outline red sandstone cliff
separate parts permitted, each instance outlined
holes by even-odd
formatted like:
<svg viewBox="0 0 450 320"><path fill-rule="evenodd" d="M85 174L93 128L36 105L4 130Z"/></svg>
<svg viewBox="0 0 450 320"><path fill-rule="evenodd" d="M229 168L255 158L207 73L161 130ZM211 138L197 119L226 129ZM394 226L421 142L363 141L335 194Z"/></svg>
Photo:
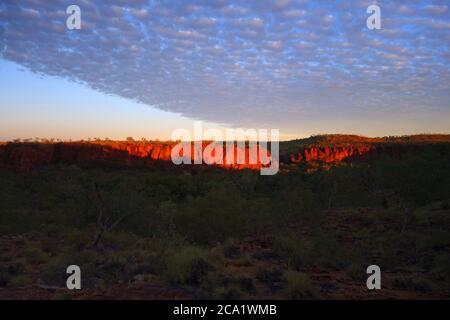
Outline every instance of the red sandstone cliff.
<svg viewBox="0 0 450 320"><path fill-rule="evenodd" d="M420 152L427 145L441 143L450 144L450 135L440 134L426 134L406 136L394 136L375 138L370 138L354 135L337 135L326 135L312 136L306 139L296 140L286 142L285 148L282 148L280 143L280 161L286 163L297 163L314 161L318 161L327 163L345 161L365 161L381 155L387 155L397 157L409 152Z"/></svg>
<svg viewBox="0 0 450 320"><path fill-rule="evenodd" d="M56 163L76 164L87 167L98 166L127 167L145 167L166 166L175 167L171 159L171 154L176 144L172 142L152 142L148 143L134 142L96 141L97 142L55 143L9 143L0 145L0 166L13 168L19 172L27 172L34 167ZM205 154L206 157L202 158L203 152L209 143L198 144L191 144L190 154L186 154L189 149L181 149L178 156L188 158L192 164L199 159L203 164L212 163L219 167L235 169L260 169L270 156L270 152L262 149L261 154L264 159L260 159L259 152L259 146L255 146L255 150L246 146L244 150L235 145L230 148L223 146L220 153L216 156L214 148ZM256 158L252 157L252 161L248 160L252 154L256 154ZM213 160L223 159L217 163Z"/></svg>
<svg viewBox="0 0 450 320"><path fill-rule="evenodd" d="M347 147L308 147L300 149L299 151L290 155L290 163L296 163L314 161L320 161L328 163L333 162L337 162L342 161L346 159L356 159L375 152L377 146L361 146L357 147L349 146Z"/></svg>
<svg viewBox="0 0 450 320"><path fill-rule="evenodd" d="M171 162L171 154L176 142L139 142L95 141L93 142L35 143L0 143L0 167L9 167L21 172L26 172L37 166L59 163L76 164L85 167L101 166L125 168L138 168L167 167L174 171L177 166ZM428 135L380 138L367 138L356 136L331 135L331 136L317 136L306 139L284 142L280 142L280 162L285 164L318 161L327 163L345 161L364 161L380 155L400 156L405 152L422 150L423 146L432 143L450 143L450 135ZM270 156L270 152L264 150L262 159L258 157L249 161L250 155L255 154L259 155L259 145L254 151L245 146L245 151L235 146L228 150L224 145L219 156L224 164L215 164L219 167L235 169L260 169ZM193 162L198 159L210 142L205 142L200 145L192 144L191 153L182 155ZM211 163L216 156L214 152L208 152L202 162ZM241 154L240 165L237 159L236 154ZM231 155L232 161L226 161ZM241 156L245 154L245 160Z"/></svg>

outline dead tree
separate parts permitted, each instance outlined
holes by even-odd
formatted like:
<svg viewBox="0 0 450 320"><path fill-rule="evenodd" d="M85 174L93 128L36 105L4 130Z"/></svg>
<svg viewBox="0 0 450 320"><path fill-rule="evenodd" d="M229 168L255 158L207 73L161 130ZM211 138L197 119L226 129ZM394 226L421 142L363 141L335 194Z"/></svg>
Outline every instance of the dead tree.
<svg viewBox="0 0 450 320"><path fill-rule="evenodd" d="M91 200L94 204L98 212L97 215L97 219L96 224L98 229L93 241L90 246L92 248L97 248L100 241L105 232L110 231L117 227L118 224L125 219L129 215L126 213L122 213L121 210L117 210L118 215L114 221L112 215L106 215L104 214L106 210L103 200L99 191L98 183L95 183L93 192L91 196Z"/></svg>

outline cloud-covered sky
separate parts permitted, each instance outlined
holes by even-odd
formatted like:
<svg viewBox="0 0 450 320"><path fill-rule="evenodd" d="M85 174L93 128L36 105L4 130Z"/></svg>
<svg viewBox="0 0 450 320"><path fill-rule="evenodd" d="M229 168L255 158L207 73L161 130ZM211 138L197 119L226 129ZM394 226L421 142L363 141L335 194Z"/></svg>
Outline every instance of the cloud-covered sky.
<svg viewBox="0 0 450 320"><path fill-rule="evenodd" d="M59 0L3 0L0 4L0 57L23 66L35 73L65 78L70 81L84 84L97 91L118 96L188 117L236 126L256 127L267 126L292 126L306 121L331 122L336 118L367 119L390 115L431 114L448 116L450 111L450 8L447 0L338 1L272 0L228 1L222 0L181 0L159 1L149 0L117 1ZM381 7L382 30L369 30L366 26L366 9L372 3ZM81 9L81 30L67 30L66 25L66 7L76 3Z"/></svg>

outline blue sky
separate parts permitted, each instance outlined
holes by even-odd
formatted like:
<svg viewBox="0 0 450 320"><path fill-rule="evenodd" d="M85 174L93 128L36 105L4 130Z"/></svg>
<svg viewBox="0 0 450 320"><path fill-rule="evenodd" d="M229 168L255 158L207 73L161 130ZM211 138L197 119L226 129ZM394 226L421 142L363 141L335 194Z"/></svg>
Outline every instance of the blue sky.
<svg viewBox="0 0 450 320"><path fill-rule="evenodd" d="M193 119L205 120L211 127L279 128L283 138L322 133L353 133L371 136L428 132L450 132L450 13L447 1L434 0L424 1L324 1L287 0L231 1L219 0L123 1L62 1L24 0L20 1L1 1L0 10L0 139L35 137L81 138L94 137L122 138L129 136L168 139L172 130L182 127L191 128ZM82 30L68 30L65 25L67 16L65 10L69 4L76 4L81 8ZM372 3L381 7L382 30L369 30L366 26L366 9Z"/></svg>

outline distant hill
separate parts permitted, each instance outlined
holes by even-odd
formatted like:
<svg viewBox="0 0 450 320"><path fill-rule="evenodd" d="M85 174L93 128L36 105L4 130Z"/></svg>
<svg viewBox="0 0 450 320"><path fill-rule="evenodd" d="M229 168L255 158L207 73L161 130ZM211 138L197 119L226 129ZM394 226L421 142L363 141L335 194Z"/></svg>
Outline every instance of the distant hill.
<svg viewBox="0 0 450 320"><path fill-rule="evenodd" d="M281 143L286 145L295 144L302 147L309 146L315 146L319 147L332 146L351 145L375 143L423 143L450 142L450 134L424 134L410 135L396 136L374 137L368 137L356 135L344 134L326 134L322 135L314 135L308 138L291 140Z"/></svg>

